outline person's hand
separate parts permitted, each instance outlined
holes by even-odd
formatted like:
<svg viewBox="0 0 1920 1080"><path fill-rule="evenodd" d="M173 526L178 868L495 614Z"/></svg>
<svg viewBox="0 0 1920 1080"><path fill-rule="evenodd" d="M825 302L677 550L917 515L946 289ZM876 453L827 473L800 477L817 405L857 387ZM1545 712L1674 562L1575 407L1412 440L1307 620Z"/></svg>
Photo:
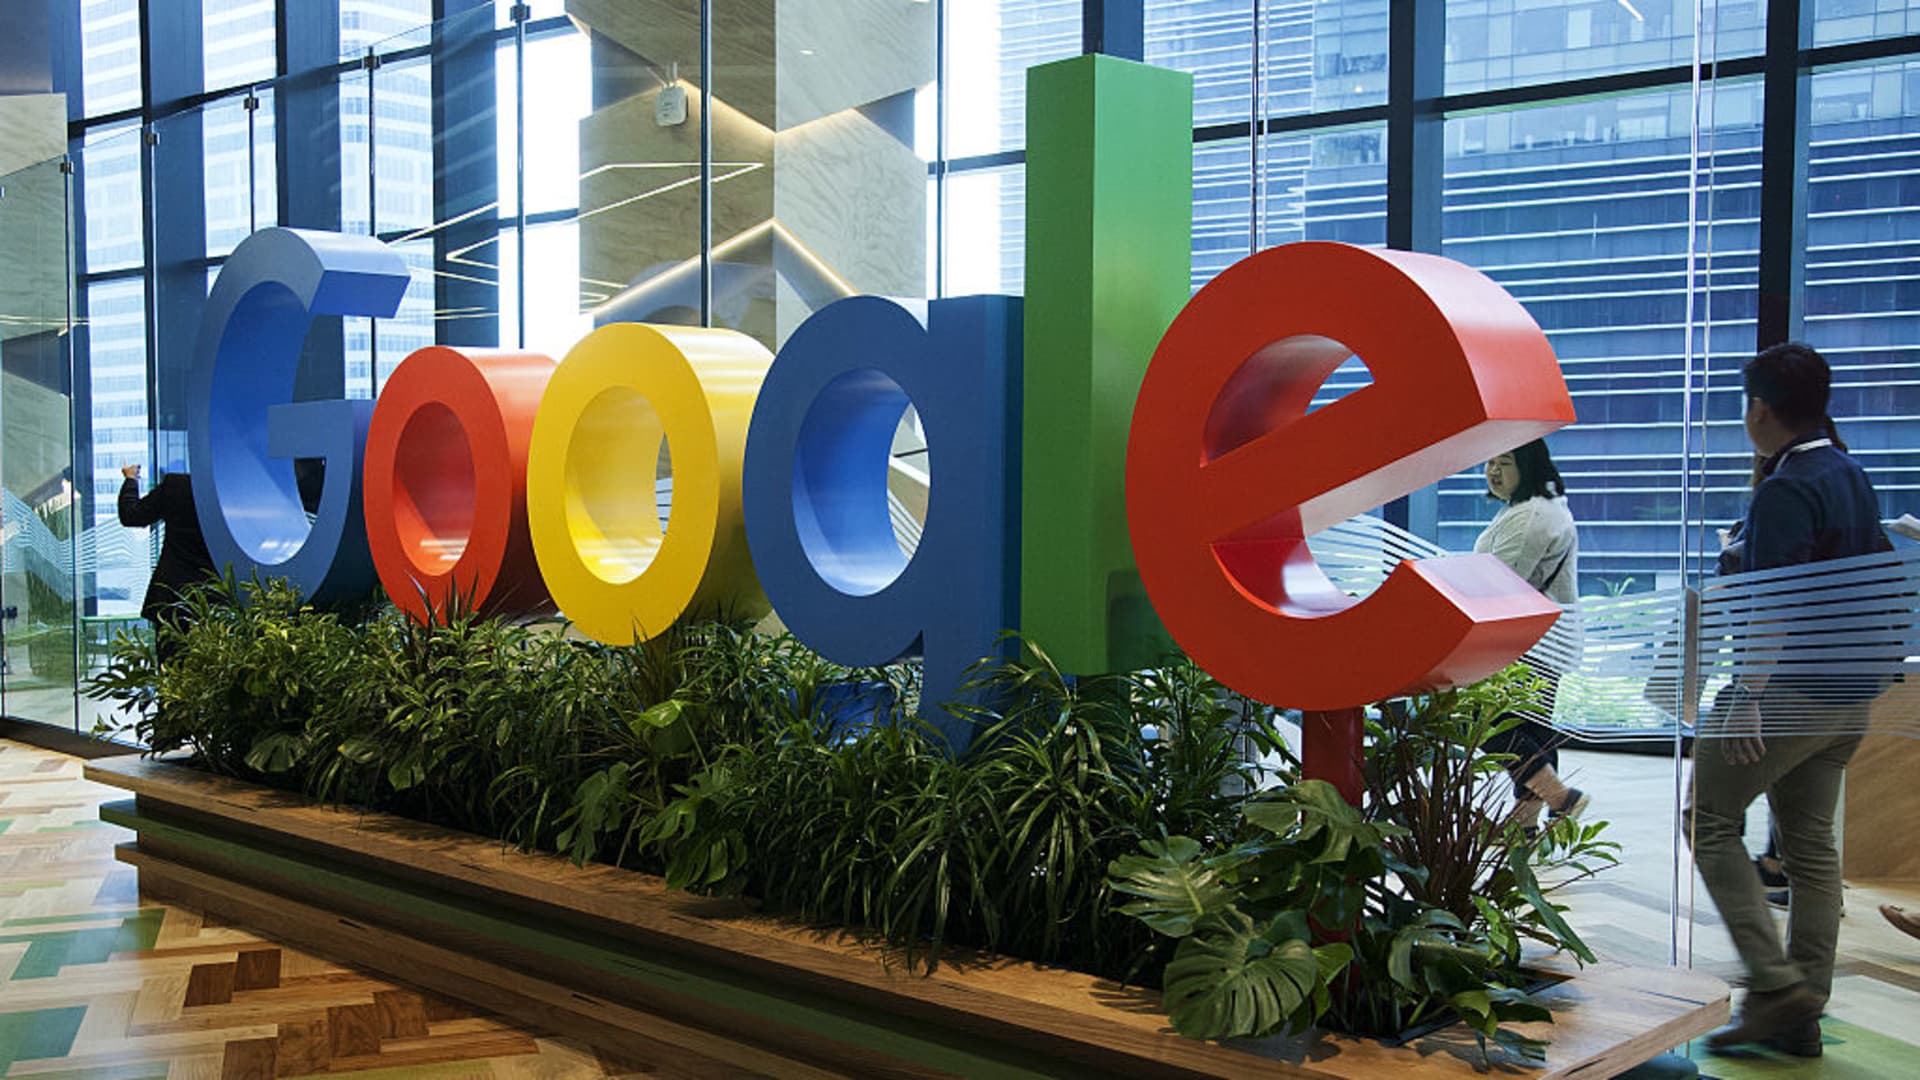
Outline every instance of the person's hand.
<svg viewBox="0 0 1920 1080"><path fill-rule="evenodd" d="M121 471L124 478L129 479L138 479L142 469L141 464L129 464L122 467Z"/></svg>
<svg viewBox="0 0 1920 1080"><path fill-rule="evenodd" d="M1757 699L1751 695L1742 695L1728 711L1725 736L1721 741L1722 754L1729 765L1748 766L1758 764L1765 754L1765 745L1761 735L1761 717Z"/></svg>

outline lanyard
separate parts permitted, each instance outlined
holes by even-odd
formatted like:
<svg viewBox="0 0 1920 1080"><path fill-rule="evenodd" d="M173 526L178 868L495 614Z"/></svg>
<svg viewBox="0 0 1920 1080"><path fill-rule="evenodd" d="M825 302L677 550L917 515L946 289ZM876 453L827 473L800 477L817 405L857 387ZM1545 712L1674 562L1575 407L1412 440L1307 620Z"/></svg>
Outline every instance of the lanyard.
<svg viewBox="0 0 1920 1080"><path fill-rule="evenodd" d="M1782 448L1766 466L1764 475L1771 476L1790 457L1800 452L1834 446L1832 439L1827 437L1821 437Z"/></svg>

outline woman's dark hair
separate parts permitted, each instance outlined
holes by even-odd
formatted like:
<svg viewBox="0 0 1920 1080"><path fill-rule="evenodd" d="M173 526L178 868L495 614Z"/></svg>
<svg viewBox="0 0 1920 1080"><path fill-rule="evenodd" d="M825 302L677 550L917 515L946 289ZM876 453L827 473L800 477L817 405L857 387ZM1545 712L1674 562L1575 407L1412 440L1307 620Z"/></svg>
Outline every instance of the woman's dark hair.
<svg viewBox="0 0 1920 1080"><path fill-rule="evenodd" d="M1511 451L1518 476L1518 484L1508 501L1511 506L1536 497L1564 496L1566 488L1543 439L1536 439ZM1495 497L1489 490L1489 497Z"/></svg>
<svg viewBox="0 0 1920 1080"><path fill-rule="evenodd" d="M1811 347L1799 342L1788 342L1768 347L1747 363L1742 371L1745 396L1763 401L1783 424L1796 428L1819 427L1827 414L1830 397L1830 368L1825 359Z"/></svg>

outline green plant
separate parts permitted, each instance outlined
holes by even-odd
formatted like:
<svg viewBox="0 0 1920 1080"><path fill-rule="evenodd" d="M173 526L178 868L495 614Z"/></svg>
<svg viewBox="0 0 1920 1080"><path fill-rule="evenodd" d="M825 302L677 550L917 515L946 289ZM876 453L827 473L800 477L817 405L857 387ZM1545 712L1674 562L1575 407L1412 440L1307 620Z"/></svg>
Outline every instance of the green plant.
<svg viewBox="0 0 1920 1080"><path fill-rule="evenodd" d="M88 691L133 713L132 732L157 752L189 751L204 767L498 837L507 842L664 873L675 887L757 896L769 910L868 932L904 951L908 966L934 966L948 946L975 946L1163 987L1177 1029L1195 1035L1252 1034L1319 1021L1358 1032L1390 1032L1438 1015L1461 1015L1486 1039L1520 1045L1501 1024L1540 1015L1527 996L1520 946L1530 940L1585 953L1540 882L1576 879L1612 858L1598 827L1559 822L1535 843L1499 820L1487 798L1503 759L1483 749L1529 688L1516 677L1387 709L1372 727L1365 814L1312 780L1262 791L1298 766L1272 738L1266 713L1183 660L1127 675L1070 678L1029 642L1018 660L981 665L958 712L977 728L964 753L913 717L919 686L910 666L855 671L826 662L794 641L723 622L689 623L637 646L612 647L569 639L558 624L514 625L455 603L417 623L388 608L340 614L305 606L285 584L226 582L192 590L151 642L123 635ZM1277 778L1255 763L1279 759Z"/></svg>
<svg viewBox="0 0 1920 1080"><path fill-rule="evenodd" d="M753 738L730 745L643 829L636 842L661 849L670 884L707 891L749 893L774 909L814 921L865 928L906 951L908 961L935 964L947 944L975 945L1109 975L1157 978L1164 951L1152 932L1119 914L1105 866L1172 819L1199 836L1223 836L1237 824L1239 803L1257 778L1245 752L1250 741L1271 747L1248 706L1184 660L1142 674L1073 679L1060 672L1040 648L1028 643L1026 659L982 666L968 689L976 705L955 708L977 726L971 748L956 757L939 734L907 716L904 693L893 710L860 731L825 731L803 715L775 716Z"/></svg>
<svg viewBox="0 0 1920 1080"><path fill-rule="evenodd" d="M1599 838L1602 826L1560 821L1538 841L1502 818L1491 800L1505 757L1485 751L1486 740L1515 721L1511 714L1532 690L1524 675L1508 674L1471 689L1431 695L1385 709L1372 730L1366 770L1371 797L1365 814L1323 781L1307 780L1247 801L1238 842L1210 845L1179 835L1143 842L1140 852L1115 860L1110 871L1114 888L1134 898L1123 911L1178 943L1164 980L1166 1006L1177 1031L1202 1038L1265 1034L1322 1024L1358 1034L1391 1035L1449 1012L1467 1022L1478 1037L1532 1055L1539 1046L1501 1025L1550 1018L1529 996L1521 943L1531 939L1590 961L1590 953L1549 898L1538 876L1550 868L1563 885L1612 861L1612 846Z"/></svg>
<svg viewBox="0 0 1920 1080"><path fill-rule="evenodd" d="M178 618L160 622L151 639L124 634L116 640L108 666L87 679L88 694L126 706L134 718L122 727L106 729L130 734L156 754L187 750L209 769L230 774L255 773L255 744L268 743L259 758L273 759L282 739L296 737L314 715L321 714L349 688L354 672L353 634L336 615L307 606L283 580L240 584L231 577L188 589L180 599Z"/></svg>

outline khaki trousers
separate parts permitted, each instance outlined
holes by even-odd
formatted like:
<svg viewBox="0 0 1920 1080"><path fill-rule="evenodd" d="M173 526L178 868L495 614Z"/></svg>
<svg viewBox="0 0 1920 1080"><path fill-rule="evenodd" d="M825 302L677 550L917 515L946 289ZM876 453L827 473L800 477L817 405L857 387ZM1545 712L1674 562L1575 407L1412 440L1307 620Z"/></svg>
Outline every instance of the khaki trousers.
<svg viewBox="0 0 1920 1080"><path fill-rule="evenodd" d="M1693 776L1687 810L1697 867L1749 974L1749 989L1769 992L1801 983L1824 1003L1830 993L1842 900L1840 859L1835 841L1834 822L1845 766L1861 742L1869 703L1825 704L1785 690L1768 692L1760 700L1763 733L1769 713L1806 717L1824 715L1839 734L1764 735L1765 751L1759 763L1742 766L1726 762L1719 739L1703 739L1695 743ZM1792 882L1786 944L1783 948L1760 879L1741 836L1748 806L1763 793L1770 802L1782 858Z"/></svg>

